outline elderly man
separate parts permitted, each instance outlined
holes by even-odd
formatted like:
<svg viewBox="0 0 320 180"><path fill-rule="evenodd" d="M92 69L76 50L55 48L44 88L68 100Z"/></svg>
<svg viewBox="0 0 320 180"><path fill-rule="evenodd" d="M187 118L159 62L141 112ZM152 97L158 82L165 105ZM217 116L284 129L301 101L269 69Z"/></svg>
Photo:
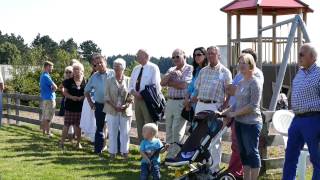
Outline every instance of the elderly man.
<svg viewBox="0 0 320 180"><path fill-rule="evenodd" d="M42 124L43 135L48 135L48 137L51 137L52 135L50 131L50 126L55 114L56 100L55 102L56 96L55 91L57 90L57 86L53 81L51 78L50 73L52 72L53 68L53 63L49 61L45 61L44 64L43 71L40 77L40 93L42 101L42 114L41 121L42 119L41 126Z"/></svg>
<svg viewBox="0 0 320 180"><path fill-rule="evenodd" d="M225 66L220 63L220 52L218 47L212 46L207 48L207 57L209 65L203 68L199 73L198 78L195 85L196 91L196 97L198 100L195 110L195 114L196 113L206 110L216 111L225 103L226 97L226 91L225 93L226 86L230 84L232 79L231 73ZM219 165L221 160L221 140L217 144L211 145L210 153L213 159L213 164L210 169L213 171L217 171L219 169Z"/></svg>
<svg viewBox="0 0 320 180"><path fill-rule="evenodd" d="M101 155L103 149L104 143L104 135L103 130L105 122L105 118L106 114L103 112L104 104L105 90L107 85L106 82L107 79L114 76L114 72L112 70L108 70L106 66L106 59L101 55L95 55L94 57L93 55L93 60L94 64L93 65L97 70L97 72L92 75L87 84L84 90L85 94L85 95L92 110L95 110L96 126L95 140L94 147L94 152L100 155ZM90 91L94 90L94 99L95 103L91 100Z"/></svg>
<svg viewBox="0 0 320 180"><path fill-rule="evenodd" d="M184 52L180 49L175 49L172 54L172 59L175 66L170 68L166 74L161 81L161 85L169 87L168 90L168 100L166 109L165 113L166 121L166 142L169 143L180 142L184 135L186 127L186 120L181 117L181 112L183 108L184 97L185 97L187 93L188 85L192 80L192 76L193 66L186 64L186 57ZM173 158L179 149L175 146L171 146L167 155L167 158Z"/></svg>
<svg viewBox="0 0 320 180"><path fill-rule="evenodd" d="M301 150L306 142L310 155L310 160L313 165L313 173L312 180L320 180L320 68L316 63L317 57L317 53L314 46L308 43L301 46L299 53L299 58L298 62L301 68L296 75L293 81L292 88L291 105L295 116L290 126L288 133L288 139L285 157L285 161L283 171L283 180L294 180L295 178L298 159Z"/></svg>
<svg viewBox="0 0 320 180"><path fill-rule="evenodd" d="M143 140L142 133L142 128L144 124L153 122L153 121L150 114L148 110L145 102L143 98L140 93L143 89L144 90L146 85L150 85L154 84L159 92L161 91L160 80L161 80L160 75L160 71L157 65L149 61L149 55L146 50L140 49L137 53L137 60L139 64L134 68L132 72L131 77L129 88L129 92L134 96L135 110L135 117L137 124L137 129L139 141Z"/></svg>

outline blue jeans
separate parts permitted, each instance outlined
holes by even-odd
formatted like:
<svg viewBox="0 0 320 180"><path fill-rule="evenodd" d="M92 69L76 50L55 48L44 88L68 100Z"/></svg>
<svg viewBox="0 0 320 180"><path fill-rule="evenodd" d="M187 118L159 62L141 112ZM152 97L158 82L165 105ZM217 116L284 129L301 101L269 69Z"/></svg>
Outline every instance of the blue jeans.
<svg viewBox="0 0 320 180"><path fill-rule="evenodd" d="M104 104L99 103L95 103L95 109L96 127L95 139L94 148L94 152L99 154L103 152L102 151L104 144L104 135L103 130L105 122L105 118L106 114L103 112Z"/></svg>
<svg viewBox="0 0 320 180"><path fill-rule="evenodd" d="M296 175L296 170L299 156L302 149L305 143L307 143L308 148L310 155L310 160L313 165L313 173L312 180L320 180L320 113L310 116L301 117L295 116L289 128L288 133L288 137L287 146L285 154L285 161L283 171L283 175L282 180L294 180Z"/></svg>
<svg viewBox="0 0 320 180"><path fill-rule="evenodd" d="M248 166L251 168L260 168L261 166L261 161L259 152L258 148L259 140L259 136L262 128L262 124L246 124L239 122L235 121L235 129L238 142L238 145L240 154L240 158L243 165L244 166Z"/></svg>
<svg viewBox="0 0 320 180"><path fill-rule="evenodd" d="M160 178L160 167L159 163L152 163L151 168L151 170L149 164L145 163L142 163L141 166L141 171L140 180L148 180L148 178L151 172L153 179L154 180L159 180Z"/></svg>

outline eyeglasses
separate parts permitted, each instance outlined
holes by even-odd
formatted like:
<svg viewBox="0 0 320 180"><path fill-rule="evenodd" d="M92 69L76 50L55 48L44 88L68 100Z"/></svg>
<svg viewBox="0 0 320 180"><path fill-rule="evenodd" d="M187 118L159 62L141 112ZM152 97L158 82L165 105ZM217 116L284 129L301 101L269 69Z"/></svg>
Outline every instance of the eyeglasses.
<svg viewBox="0 0 320 180"><path fill-rule="evenodd" d="M102 62L98 62L100 63L93 64L93 67L96 67L100 64L102 64Z"/></svg>
<svg viewBox="0 0 320 180"><path fill-rule="evenodd" d="M69 71L64 72L67 74L71 74L73 72Z"/></svg>
<svg viewBox="0 0 320 180"><path fill-rule="evenodd" d="M172 59L179 59L180 57L178 54L177 56L173 56Z"/></svg>
<svg viewBox="0 0 320 180"><path fill-rule="evenodd" d="M197 56L198 56L198 57L203 55L205 54L199 53L194 55Z"/></svg>
<svg viewBox="0 0 320 180"><path fill-rule="evenodd" d="M304 57L306 55L300 52L299 55L299 57Z"/></svg>

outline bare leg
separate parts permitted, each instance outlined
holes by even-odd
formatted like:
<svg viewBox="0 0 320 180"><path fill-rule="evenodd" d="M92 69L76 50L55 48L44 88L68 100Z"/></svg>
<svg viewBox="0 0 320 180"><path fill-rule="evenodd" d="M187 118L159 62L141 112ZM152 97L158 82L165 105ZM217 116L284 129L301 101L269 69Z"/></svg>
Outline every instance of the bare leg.
<svg viewBox="0 0 320 180"><path fill-rule="evenodd" d="M51 135L51 128L50 130L51 125L51 121L47 121L47 134L50 135Z"/></svg>
<svg viewBox="0 0 320 180"><path fill-rule="evenodd" d="M243 166L243 169L244 173L243 171L244 179L245 180L251 180L251 168L248 166Z"/></svg>
<svg viewBox="0 0 320 180"><path fill-rule="evenodd" d="M82 148L80 143L81 139L81 128L78 126L74 126L75 133L77 141L77 148L81 148L80 149Z"/></svg>
<svg viewBox="0 0 320 180"><path fill-rule="evenodd" d="M259 175L260 168L251 168L251 180L257 180Z"/></svg>
<svg viewBox="0 0 320 180"><path fill-rule="evenodd" d="M64 126L62 131L61 142L60 144L62 148L63 148L65 140L66 139L69 127L70 126Z"/></svg>

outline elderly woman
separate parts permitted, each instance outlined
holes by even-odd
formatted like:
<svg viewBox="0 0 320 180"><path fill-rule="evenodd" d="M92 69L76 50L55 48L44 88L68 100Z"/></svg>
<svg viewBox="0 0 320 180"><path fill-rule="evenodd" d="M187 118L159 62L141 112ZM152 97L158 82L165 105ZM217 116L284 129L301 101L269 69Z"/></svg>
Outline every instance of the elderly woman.
<svg viewBox="0 0 320 180"><path fill-rule="evenodd" d="M73 69L73 78L68 79L63 82L63 89L64 87L63 94L66 98L65 105L65 110L64 125L62 134L60 147L64 149L64 143L68 130L70 126L74 126L77 140L77 148L81 149L82 147L80 143L81 137L81 130L79 126L80 124L81 113L84 97L85 80L84 79L84 68L82 64L80 63L75 63L72 65Z"/></svg>
<svg viewBox="0 0 320 180"><path fill-rule="evenodd" d="M115 72L115 76L110 78L106 80L106 84L108 84L105 91L105 97L104 112L106 113L106 117L108 125L109 139L109 146L108 150L111 158L115 158L118 148L117 137L118 139L118 132L120 129L120 151L123 157L127 159L129 148L129 133L131 126L132 107L131 105L133 98L129 93L128 89L129 83L129 78L123 74L126 66L126 62L123 59L119 58L113 62L113 68Z"/></svg>
<svg viewBox="0 0 320 180"><path fill-rule="evenodd" d="M73 67L71 66L67 66L65 69L64 74L63 78L64 77L63 81L64 80L69 79L73 77ZM65 97L63 97L61 101L60 111L59 112L59 116L64 116L65 108L64 109L65 103ZM62 83L59 87L60 90L63 94L63 85Z"/></svg>
<svg viewBox="0 0 320 180"><path fill-rule="evenodd" d="M243 76L243 78L238 85L235 91L228 90L229 95L234 95L236 99L236 103L234 106L223 112L227 117L231 118L235 118L235 129L240 153L240 157L244 168L244 179L250 179L254 180L258 178L259 172L261 166L261 162L258 148L259 138L260 132L262 128L262 119L260 109L260 102L262 94L262 90L261 83L254 75L254 70L256 65L253 57L249 54L241 54L239 58L239 69Z"/></svg>

